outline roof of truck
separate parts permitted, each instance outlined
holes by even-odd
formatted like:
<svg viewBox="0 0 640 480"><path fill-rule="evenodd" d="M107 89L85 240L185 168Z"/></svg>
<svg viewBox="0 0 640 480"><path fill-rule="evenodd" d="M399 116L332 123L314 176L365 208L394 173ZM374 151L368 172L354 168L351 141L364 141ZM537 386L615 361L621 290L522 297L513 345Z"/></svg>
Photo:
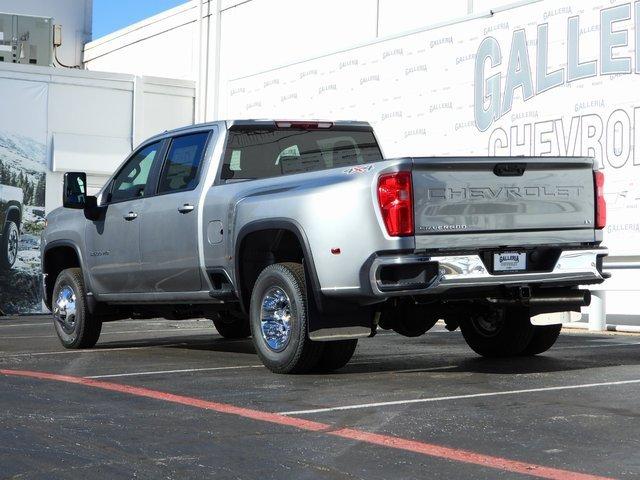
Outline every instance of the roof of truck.
<svg viewBox="0 0 640 480"><path fill-rule="evenodd" d="M275 127L277 122L289 122L294 124L299 123L331 123L335 126L362 128L371 128L370 123L365 121L343 120L333 121L329 120L289 119L285 120L265 119L240 119L236 120L224 120L195 124L168 130L147 139L143 143L147 142L154 139L186 132L204 129L214 126L218 126L227 129L233 126L254 126Z"/></svg>

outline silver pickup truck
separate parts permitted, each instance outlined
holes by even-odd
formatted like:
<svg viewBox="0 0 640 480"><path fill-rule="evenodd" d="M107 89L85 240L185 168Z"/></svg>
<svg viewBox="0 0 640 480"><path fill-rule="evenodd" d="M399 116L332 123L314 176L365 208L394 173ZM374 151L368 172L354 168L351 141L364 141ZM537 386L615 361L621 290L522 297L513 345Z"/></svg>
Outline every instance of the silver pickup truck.
<svg viewBox="0 0 640 480"><path fill-rule="evenodd" d="M352 357L358 338L373 336L380 327L408 336L422 335L441 318L450 330L460 329L468 345L482 356L534 355L550 349L559 335L561 323L590 302L589 291L578 286L603 282L602 262L608 251L600 247L606 217L602 177L589 158L384 158L370 124L358 122L265 121L251 120L208 123L175 130L151 138L134 151L96 196L86 196L84 173L66 173L62 207L50 213L42 244L44 300L53 313L55 328L65 348L92 347L99 338L102 322L133 317L210 318L223 338L252 337L257 353L268 368L279 373L331 370L344 366Z"/></svg>
<svg viewBox="0 0 640 480"><path fill-rule="evenodd" d="M23 210L23 191L19 188L0 184L0 270L8 270L12 268L17 258Z"/></svg>

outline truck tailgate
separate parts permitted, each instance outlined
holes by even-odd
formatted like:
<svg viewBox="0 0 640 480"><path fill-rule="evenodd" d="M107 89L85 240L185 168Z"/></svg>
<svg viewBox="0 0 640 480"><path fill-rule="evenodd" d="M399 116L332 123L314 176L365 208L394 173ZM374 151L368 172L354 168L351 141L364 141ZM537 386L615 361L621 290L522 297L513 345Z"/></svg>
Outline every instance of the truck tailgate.
<svg viewBox="0 0 640 480"><path fill-rule="evenodd" d="M433 237L434 247L443 248L434 237L456 235L455 247L476 245L480 236L510 238L511 242L529 232L539 241L546 237L541 232L557 232L551 237L562 243L563 236L556 233L567 230L566 242L594 240L594 189L592 160L588 158L557 158L493 157L463 158L413 158L413 187L416 243L426 246L427 235ZM486 239L482 239L481 244L487 244Z"/></svg>

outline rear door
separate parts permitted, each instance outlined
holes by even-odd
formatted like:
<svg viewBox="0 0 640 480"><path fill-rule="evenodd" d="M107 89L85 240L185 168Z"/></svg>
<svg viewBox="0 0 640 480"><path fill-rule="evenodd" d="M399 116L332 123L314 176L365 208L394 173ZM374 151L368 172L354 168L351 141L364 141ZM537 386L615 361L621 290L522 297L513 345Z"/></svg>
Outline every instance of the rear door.
<svg viewBox="0 0 640 480"><path fill-rule="evenodd" d="M114 178L105 197L106 208L103 219L96 221L87 221L85 234L88 258L87 262L96 293L135 293L143 290L140 272L140 225L144 199L151 194L153 172L162 156L163 142L159 141L145 146L132 155Z"/></svg>
<svg viewBox="0 0 640 480"><path fill-rule="evenodd" d="M187 292L198 291L202 289L198 242L198 209L200 202L200 184L204 169L203 163L207 146L215 132L210 129L171 138L167 150L167 154L160 172L155 196L145 200L145 213L141 225L141 241L142 271L146 292Z"/></svg>
<svg viewBox="0 0 640 480"><path fill-rule="evenodd" d="M479 234L509 233L525 237L529 232L564 231L583 232L584 241L593 241L594 221L594 200L593 167L591 159L581 158L524 158L414 158L413 178L416 232L416 238L429 236L435 238L446 234L467 235L468 242L456 242L458 247L466 243L473 247Z"/></svg>

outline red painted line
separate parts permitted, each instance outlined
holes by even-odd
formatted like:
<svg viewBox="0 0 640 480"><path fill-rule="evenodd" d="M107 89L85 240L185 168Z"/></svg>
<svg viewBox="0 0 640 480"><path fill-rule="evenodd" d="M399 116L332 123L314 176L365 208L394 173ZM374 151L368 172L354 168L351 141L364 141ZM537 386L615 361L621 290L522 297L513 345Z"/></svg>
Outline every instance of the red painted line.
<svg viewBox="0 0 640 480"><path fill-rule="evenodd" d="M609 478L554 468L487 455L471 451L459 449L392 436L372 433L360 430L348 428L338 429L328 424L252 409L245 408L139 387L80 377L21 370L0 369L0 374L69 383L159 400L275 424L287 426L306 431L318 432L341 438L425 455L437 458L476 465L540 478L560 480L611 480Z"/></svg>

